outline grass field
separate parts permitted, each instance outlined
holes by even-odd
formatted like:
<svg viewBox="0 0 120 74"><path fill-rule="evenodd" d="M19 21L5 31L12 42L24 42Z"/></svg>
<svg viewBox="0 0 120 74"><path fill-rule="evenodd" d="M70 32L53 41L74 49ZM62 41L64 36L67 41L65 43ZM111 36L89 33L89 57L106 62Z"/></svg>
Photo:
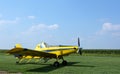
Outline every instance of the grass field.
<svg viewBox="0 0 120 74"><path fill-rule="evenodd" d="M20 64L22 65L15 64L16 60L13 56L9 56L4 53L0 53L0 71L6 71L10 73L14 73L31 74L120 74L120 57L118 56L87 56L89 55L85 56L86 55L81 56L75 55L71 55L67 57L64 58L69 62L67 66L62 66L61 64L59 68L56 68L52 66L52 65L55 60L51 60L46 63L42 63L34 64L35 63L27 64Z"/></svg>

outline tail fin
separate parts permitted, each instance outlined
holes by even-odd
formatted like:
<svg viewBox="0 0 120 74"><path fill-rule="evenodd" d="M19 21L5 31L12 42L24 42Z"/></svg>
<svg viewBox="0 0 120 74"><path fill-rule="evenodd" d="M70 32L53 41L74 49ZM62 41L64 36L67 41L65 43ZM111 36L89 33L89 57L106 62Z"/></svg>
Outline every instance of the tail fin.
<svg viewBox="0 0 120 74"><path fill-rule="evenodd" d="M15 48L22 48L22 45L21 44L17 44L16 43Z"/></svg>

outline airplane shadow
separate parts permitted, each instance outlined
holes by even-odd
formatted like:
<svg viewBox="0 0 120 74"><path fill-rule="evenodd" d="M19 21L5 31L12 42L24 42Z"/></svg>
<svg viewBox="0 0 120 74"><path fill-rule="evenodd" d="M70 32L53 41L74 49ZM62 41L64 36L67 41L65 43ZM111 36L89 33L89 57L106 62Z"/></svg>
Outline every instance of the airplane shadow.
<svg viewBox="0 0 120 74"><path fill-rule="evenodd" d="M54 66L49 64L50 65L46 64L40 64L43 65L48 65L43 67L32 69L26 71L29 72L49 72L54 70L59 69L63 67L66 67L61 65L57 68L55 67ZM86 65L74 65L80 62L68 62L68 65L67 66L80 67L94 67L96 66Z"/></svg>

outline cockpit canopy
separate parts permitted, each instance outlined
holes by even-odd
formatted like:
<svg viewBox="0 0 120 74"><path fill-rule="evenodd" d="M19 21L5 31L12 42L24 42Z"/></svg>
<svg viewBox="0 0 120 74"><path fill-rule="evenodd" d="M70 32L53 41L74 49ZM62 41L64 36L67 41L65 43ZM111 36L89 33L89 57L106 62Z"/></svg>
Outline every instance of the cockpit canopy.
<svg viewBox="0 0 120 74"><path fill-rule="evenodd" d="M48 47L47 43L43 42L41 43L40 44L40 48L44 48Z"/></svg>

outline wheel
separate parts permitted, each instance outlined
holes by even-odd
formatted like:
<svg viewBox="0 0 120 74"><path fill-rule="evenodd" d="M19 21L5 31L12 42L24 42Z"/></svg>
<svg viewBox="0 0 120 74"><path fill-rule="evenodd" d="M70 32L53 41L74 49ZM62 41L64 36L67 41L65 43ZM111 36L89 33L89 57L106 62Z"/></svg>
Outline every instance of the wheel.
<svg viewBox="0 0 120 74"><path fill-rule="evenodd" d="M55 61L57 62L54 62L53 66L55 67L59 67L59 62Z"/></svg>
<svg viewBox="0 0 120 74"><path fill-rule="evenodd" d="M16 60L16 64L19 64L18 60L17 62Z"/></svg>
<svg viewBox="0 0 120 74"><path fill-rule="evenodd" d="M62 65L65 66L67 65L67 61L63 60Z"/></svg>

